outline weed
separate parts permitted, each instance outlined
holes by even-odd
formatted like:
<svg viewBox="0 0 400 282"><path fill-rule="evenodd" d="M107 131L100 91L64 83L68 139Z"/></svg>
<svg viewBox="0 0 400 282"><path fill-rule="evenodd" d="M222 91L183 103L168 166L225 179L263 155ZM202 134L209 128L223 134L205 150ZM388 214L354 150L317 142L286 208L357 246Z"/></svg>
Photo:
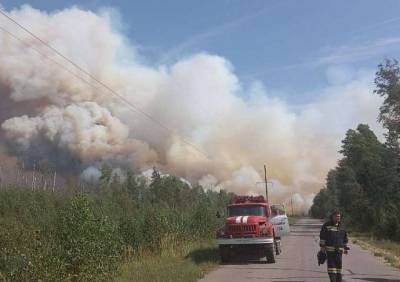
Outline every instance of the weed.
<svg viewBox="0 0 400 282"><path fill-rule="evenodd" d="M357 239L351 241L357 244L363 248L372 252L375 256L384 258L385 262L395 267L400 268L400 243L387 240L376 239L370 234L356 233L358 234L352 234L352 236L357 236Z"/></svg>
<svg viewBox="0 0 400 282"><path fill-rule="evenodd" d="M122 267L119 275L116 279L117 282L134 281L139 281L148 282L152 281L183 282L198 281L199 278L203 277L205 273L213 269L218 265L219 261L217 249L212 241L208 241L204 242L183 242L180 249L180 253L172 250L166 251L161 255L147 255L133 260Z"/></svg>

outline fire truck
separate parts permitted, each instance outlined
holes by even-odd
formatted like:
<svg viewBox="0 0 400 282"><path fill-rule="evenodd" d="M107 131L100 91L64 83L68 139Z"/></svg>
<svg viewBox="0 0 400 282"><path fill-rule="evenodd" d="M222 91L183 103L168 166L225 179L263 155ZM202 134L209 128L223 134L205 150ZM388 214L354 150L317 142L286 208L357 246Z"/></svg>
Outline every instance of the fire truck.
<svg viewBox="0 0 400 282"><path fill-rule="evenodd" d="M273 216L271 210L271 205L266 202L263 196L236 196L231 204L227 208L227 216L224 227L217 231L217 241L222 262L228 262L238 256L261 260L267 263L275 263L275 256L281 253L280 239L277 235L275 228L271 220Z"/></svg>

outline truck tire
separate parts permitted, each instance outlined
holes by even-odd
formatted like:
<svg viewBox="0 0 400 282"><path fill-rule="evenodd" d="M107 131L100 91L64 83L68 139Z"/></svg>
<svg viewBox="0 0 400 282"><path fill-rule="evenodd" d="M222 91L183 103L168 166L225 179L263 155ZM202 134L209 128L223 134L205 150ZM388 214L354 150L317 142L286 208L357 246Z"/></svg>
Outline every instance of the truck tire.
<svg viewBox="0 0 400 282"><path fill-rule="evenodd" d="M275 238L274 242L275 246L275 254L278 255L282 252L281 245L281 239L282 238L279 237Z"/></svg>
<svg viewBox="0 0 400 282"><path fill-rule="evenodd" d="M222 263L226 263L230 262L231 258L231 255L230 246L226 245L221 245L219 246L219 250L220 258Z"/></svg>
<svg viewBox="0 0 400 282"><path fill-rule="evenodd" d="M267 263L274 263L276 262L275 257L275 244L271 244L273 245L267 246L265 251L266 253L266 257Z"/></svg>

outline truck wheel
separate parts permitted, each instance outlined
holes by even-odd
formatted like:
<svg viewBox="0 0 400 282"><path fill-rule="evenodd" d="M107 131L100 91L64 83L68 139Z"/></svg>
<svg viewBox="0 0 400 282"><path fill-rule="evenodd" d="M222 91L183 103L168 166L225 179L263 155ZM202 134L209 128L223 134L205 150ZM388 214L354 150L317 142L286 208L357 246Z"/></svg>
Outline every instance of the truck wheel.
<svg viewBox="0 0 400 282"><path fill-rule="evenodd" d="M267 246L266 251L266 255L267 263L275 263L275 249L274 245L276 244L272 244L271 246Z"/></svg>
<svg viewBox="0 0 400 282"><path fill-rule="evenodd" d="M281 241L280 237L276 237L278 238L275 238L274 242L275 246L275 254L278 255L282 252L281 245Z"/></svg>
<svg viewBox="0 0 400 282"><path fill-rule="evenodd" d="M230 248L229 246L221 245L223 246L219 246L219 252L221 260L222 263L226 263L230 261L231 257L230 252Z"/></svg>

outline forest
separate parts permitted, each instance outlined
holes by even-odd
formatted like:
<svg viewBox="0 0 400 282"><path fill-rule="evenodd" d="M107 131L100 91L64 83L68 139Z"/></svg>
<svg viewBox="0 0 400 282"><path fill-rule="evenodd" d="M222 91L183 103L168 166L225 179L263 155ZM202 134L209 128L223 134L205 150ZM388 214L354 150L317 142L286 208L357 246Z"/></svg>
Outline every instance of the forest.
<svg viewBox="0 0 400 282"><path fill-rule="evenodd" d="M382 96L383 102L379 109L378 120L385 129L384 141L380 141L367 124L359 124L356 129L349 129L342 143L340 152L342 156L336 167L330 170L326 179L326 186L315 196L310 212L312 216L320 218L328 218L332 211L337 210L341 212L347 227L351 230L370 233L379 238L400 241L400 187L399 183L400 169L399 165L400 155L399 139L400 133L400 72L397 60L386 60L379 65L376 73L374 94Z"/></svg>

